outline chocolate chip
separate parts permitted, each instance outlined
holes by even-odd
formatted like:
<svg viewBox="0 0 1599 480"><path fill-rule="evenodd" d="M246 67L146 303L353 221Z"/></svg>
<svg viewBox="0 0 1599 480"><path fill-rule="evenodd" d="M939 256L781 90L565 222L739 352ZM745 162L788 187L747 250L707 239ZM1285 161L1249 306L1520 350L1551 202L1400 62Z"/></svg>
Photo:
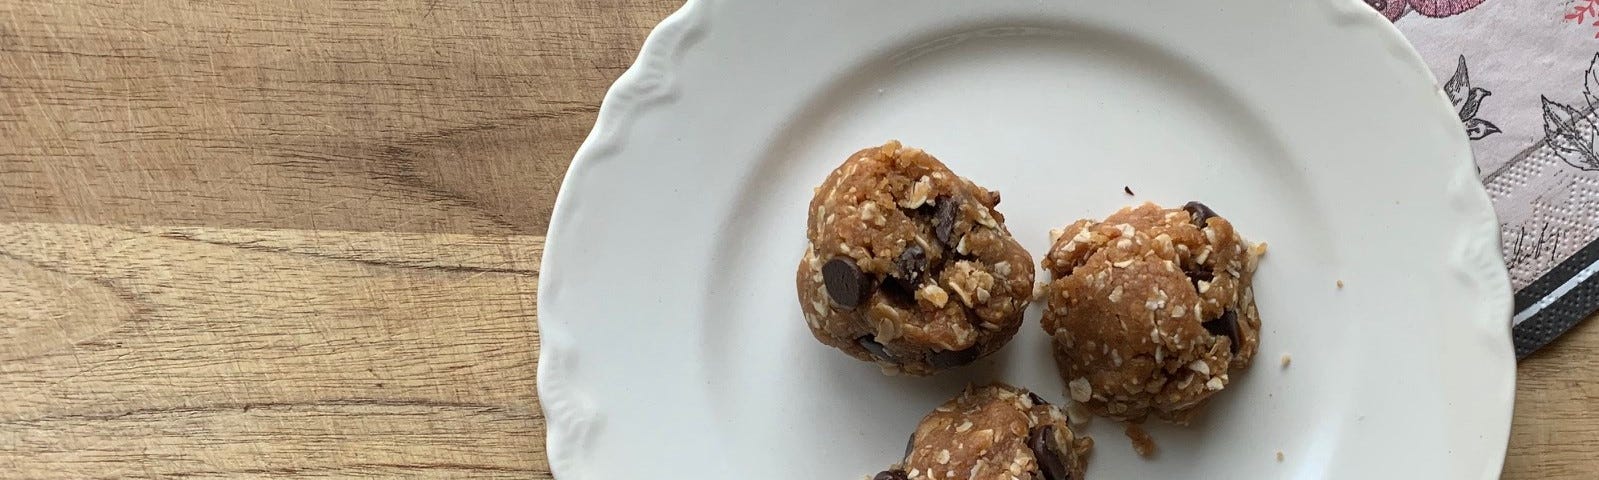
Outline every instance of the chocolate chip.
<svg viewBox="0 0 1599 480"><path fill-rule="evenodd" d="M870 335L864 335L856 338L856 343L869 352L875 358L886 361L892 361L894 358L886 349L884 345L876 341L874 337Z"/></svg>
<svg viewBox="0 0 1599 480"><path fill-rule="evenodd" d="M910 308L916 306L915 292L929 269L929 260L924 249L920 245L912 244L903 249L894 262L896 270L888 275L884 282L879 286L885 297L899 306Z"/></svg>
<svg viewBox="0 0 1599 480"><path fill-rule="evenodd" d="M872 480L908 480L908 477L904 471L898 470L886 470L875 475Z"/></svg>
<svg viewBox="0 0 1599 480"><path fill-rule="evenodd" d="M1381 11L1387 9L1387 1L1383 0L1366 0L1366 2L1375 9Z"/></svg>
<svg viewBox="0 0 1599 480"><path fill-rule="evenodd" d="M1131 190L1129 186L1124 186L1124 193L1127 195L1132 196L1136 194Z"/></svg>
<svg viewBox="0 0 1599 480"><path fill-rule="evenodd" d="M907 439L905 450L903 457L906 460L908 460L910 455L914 448L915 432L912 432Z"/></svg>
<svg viewBox="0 0 1599 480"><path fill-rule="evenodd" d="M1037 394L1033 392L1027 392L1030 399L1035 406L1042 405L1051 405Z"/></svg>
<svg viewBox="0 0 1599 480"><path fill-rule="evenodd" d="M914 292L928 270L929 260L924 249L920 245L912 244L904 249L894 262L897 270L895 277L907 291Z"/></svg>
<svg viewBox="0 0 1599 480"><path fill-rule="evenodd" d="M1219 318L1205 322L1202 325L1207 331L1213 335L1225 336L1230 339L1230 349L1233 354L1237 354L1240 346L1240 341L1238 333L1236 312L1230 309L1224 311Z"/></svg>
<svg viewBox="0 0 1599 480"><path fill-rule="evenodd" d="M1028 445L1034 455L1045 480L1070 480L1071 474L1064 457L1054 439L1054 425L1045 425L1031 430L1028 440Z"/></svg>
<svg viewBox="0 0 1599 480"><path fill-rule="evenodd" d="M901 280L895 277L891 276L880 284L879 289L882 292L883 296L895 305L907 309L911 309L916 307L916 302L914 290L915 285Z"/></svg>
<svg viewBox="0 0 1599 480"><path fill-rule="evenodd" d="M980 353L980 349L975 345L964 350L954 351L940 351L932 353L926 357L929 364L935 368L941 369L964 365L968 364L977 359Z"/></svg>
<svg viewBox="0 0 1599 480"><path fill-rule="evenodd" d="M824 264L822 270L825 287L835 304L847 308L854 308L860 306L867 296L867 278L854 261L847 257L836 257Z"/></svg>
<svg viewBox="0 0 1599 480"><path fill-rule="evenodd" d="M937 200L937 209L933 219L935 236L942 243L953 248L958 240L954 238L954 231L959 210L958 202L952 197L942 197Z"/></svg>
<svg viewBox="0 0 1599 480"><path fill-rule="evenodd" d="M1192 269L1185 269L1184 272L1194 286L1197 293L1199 282L1201 281L1210 282L1214 280L1214 272L1201 265L1195 267Z"/></svg>
<svg viewBox="0 0 1599 480"><path fill-rule="evenodd" d="M1216 212L1204 204L1196 201L1190 201L1184 205L1183 209L1190 213L1194 225L1200 228L1205 228L1209 218L1218 216Z"/></svg>

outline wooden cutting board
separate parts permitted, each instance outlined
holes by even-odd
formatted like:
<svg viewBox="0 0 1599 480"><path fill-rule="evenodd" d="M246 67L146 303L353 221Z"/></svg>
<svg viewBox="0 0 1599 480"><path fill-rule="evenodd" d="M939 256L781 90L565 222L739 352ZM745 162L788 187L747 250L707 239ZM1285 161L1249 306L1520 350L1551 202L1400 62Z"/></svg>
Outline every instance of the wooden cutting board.
<svg viewBox="0 0 1599 480"><path fill-rule="evenodd" d="M83 0L13 0L0 3L0 478L309 477L548 478L543 421L535 390L537 281L544 234L560 177L592 123L605 87L629 65L649 28L680 4L671 0L545 0L276 2L152 0L121 5ZM1506 479L1590 479L1599 466L1599 325L1591 321L1520 367L1520 390Z"/></svg>

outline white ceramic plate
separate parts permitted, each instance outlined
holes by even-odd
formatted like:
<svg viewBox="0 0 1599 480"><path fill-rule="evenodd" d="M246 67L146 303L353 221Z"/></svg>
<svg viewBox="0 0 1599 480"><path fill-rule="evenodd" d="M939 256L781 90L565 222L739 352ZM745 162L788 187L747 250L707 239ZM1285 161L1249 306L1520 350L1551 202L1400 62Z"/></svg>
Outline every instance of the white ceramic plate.
<svg viewBox="0 0 1599 480"><path fill-rule="evenodd" d="M895 138L934 153L958 173L1004 193L1008 227L1035 256L1045 251L1048 229L1148 199L1171 206L1195 198L1213 206L1252 239L1270 242L1255 283L1264 326L1259 362L1212 402L1205 417L1186 428L1150 423L1161 450L1151 462L1136 458L1116 424L1100 419L1086 430L1098 439L1090 478L1495 478L1500 470L1512 411L1514 365L1509 337L1510 294L1489 201L1477 181L1462 128L1419 58L1378 14L1356 0L1076 1L1000 0L965 2L827 0L798 2L692 0L651 34L636 63L608 92L596 126L567 174L550 228L539 293L542 346L538 388L548 422L548 455L557 478L853 479L896 462L917 419L968 382L1003 380L1064 399L1034 308L1019 336L996 356L934 378L894 378L818 343L805 330L793 282L811 189L853 150ZM1291 368L1278 368L1280 354L1292 354Z"/></svg>

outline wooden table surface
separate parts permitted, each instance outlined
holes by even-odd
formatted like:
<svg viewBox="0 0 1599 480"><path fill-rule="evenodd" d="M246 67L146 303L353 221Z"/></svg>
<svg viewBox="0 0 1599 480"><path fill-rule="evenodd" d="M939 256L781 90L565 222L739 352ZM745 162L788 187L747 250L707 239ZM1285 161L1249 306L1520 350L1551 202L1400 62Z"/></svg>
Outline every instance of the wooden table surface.
<svg viewBox="0 0 1599 480"><path fill-rule="evenodd" d="M534 374L538 341L534 309L541 251L556 189L570 158L592 124L604 90L630 63L649 28L679 5L674 0L418 0L317 2L185 1L6 0L0 9L0 478L293 477L549 478ZM1518 401L1505 479L1592 479L1599 466L1599 324L1591 321L1519 367Z"/></svg>

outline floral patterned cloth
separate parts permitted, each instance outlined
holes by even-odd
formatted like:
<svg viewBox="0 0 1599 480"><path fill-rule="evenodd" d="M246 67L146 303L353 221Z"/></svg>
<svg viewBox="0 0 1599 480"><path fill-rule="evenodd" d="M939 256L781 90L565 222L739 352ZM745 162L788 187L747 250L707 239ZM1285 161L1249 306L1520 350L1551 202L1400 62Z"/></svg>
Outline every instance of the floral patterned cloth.
<svg viewBox="0 0 1599 480"><path fill-rule="evenodd" d="M1599 104L1599 0L1366 0L1404 33L1444 83L1443 89L1455 106L1473 147L1482 180L1492 198L1501 223L1503 248L1516 292L1515 336L1518 357L1526 356L1599 308L1599 129L1595 111Z"/></svg>

